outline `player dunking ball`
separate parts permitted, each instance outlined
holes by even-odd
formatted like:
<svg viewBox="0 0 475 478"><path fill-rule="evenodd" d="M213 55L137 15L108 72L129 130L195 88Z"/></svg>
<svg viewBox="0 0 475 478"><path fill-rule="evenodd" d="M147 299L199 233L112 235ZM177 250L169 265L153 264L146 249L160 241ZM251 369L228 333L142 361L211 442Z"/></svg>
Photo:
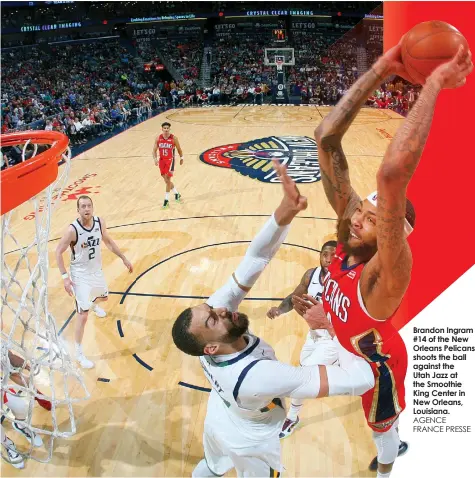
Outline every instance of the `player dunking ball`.
<svg viewBox="0 0 475 478"><path fill-rule="evenodd" d="M284 397L302 399L338 395L360 395L374 387L374 378L370 366L364 359L351 354L340 346L338 353L339 365L320 365L309 367L294 367L277 361L273 348L249 331L249 318L236 310L287 236L290 224L298 212L306 208L307 203L282 166L276 166L276 172L283 184L284 196L280 205L249 246L245 256L225 285L218 290L204 303L184 310L175 321L171 334L176 346L185 353L200 357L200 363L212 388L208 402L203 439L205 459L198 463L192 474L195 478L221 476L234 467L239 477L278 477L282 469L279 435L285 418Z"/></svg>
<svg viewBox="0 0 475 478"><path fill-rule="evenodd" d="M165 197L162 209L166 209L169 208L169 194L171 190L174 193L176 202L181 202L181 196L171 179L174 173L175 159L174 155L176 148L180 157L180 165L184 164L183 153L177 137L170 133L171 124L165 121L162 125L162 132L158 137L155 142L153 150L153 157L155 165L160 167L160 173L166 184L166 190Z"/></svg>
<svg viewBox="0 0 475 478"><path fill-rule="evenodd" d="M69 295L74 296L76 301L77 315L75 333L76 358L83 368L92 368L95 364L84 356L82 345L84 331L90 308L94 311L98 317L106 317L106 312L97 306L94 301L106 301L108 296L108 290L102 269L101 246L103 241L107 248L120 257L130 273L134 270L132 265L121 252L119 248L108 233L104 219L93 215L93 203L90 197L81 195L77 201L77 210L80 216L73 223L69 225L67 231L58 244L56 251L56 260L64 282L64 288ZM67 249L71 250L70 277L64 265L63 254Z"/></svg>
<svg viewBox="0 0 475 478"><path fill-rule="evenodd" d="M267 315L271 320L294 309L302 317L307 310L301 299L307 294L320 302L323 290L323 282L335 253L337 242L330 240L323 244L320 254L320 266L306 271L300 282L292 293L284 299L278 307L273 307L268 311ZM304 366L327 365L335 364L338 359L338 351L336 345L328 331L323 329L310 330L300 355L300 364ZM299 423L299 415L304 400L293 398L279 437L283 439L291 435Z"/></svg>
<svg viewBox="0 0 475 478"><path fill-rule="evenodd" d="M371 365L376 387L362 395L363 408L377 448L377 477L389 477L400 443L397 428L399 414L405 409L404 383L407 367L407 352L403 341L391 320L398 308L410 283L413 256L406 238L414 226L415 214L412 205L406 198L407 187L416 169L429 133L437 98L442 89L456 88L464 84L467 76L473 69L470 52L461 48L452 60L440 66L428 77L417 101L390 144L377 174L377 190L362 201L350 184L348 165L342 147L342 138L371 92L392 75L407 76L401 60L401 46L397 45L380 58L350 89L314 132L318 145L323 185L328 199L338 216L338 243L335 258L329 268L322 295L323 305L316 304L305 314L312 316L328 316L327 329L347 351L365 359Z"/></svg>

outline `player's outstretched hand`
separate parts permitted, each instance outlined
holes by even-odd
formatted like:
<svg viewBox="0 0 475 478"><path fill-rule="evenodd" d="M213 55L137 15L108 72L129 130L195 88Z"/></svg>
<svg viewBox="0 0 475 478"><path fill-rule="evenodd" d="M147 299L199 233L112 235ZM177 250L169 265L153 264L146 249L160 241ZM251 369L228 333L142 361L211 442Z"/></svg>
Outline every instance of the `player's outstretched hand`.
<svg viewBox="0 0 475 478"><path fill-rule="evenodd" d="M311 330L324 329L328 329L331 325L324 311L323 305L315 301L313 305L308 309L304 315L304 318L309 326Z"/></svg>
<svg viewBox="0 0 475 478"><path fill-rule="evenodd" d="M272 307L267 313L267 317L271 319L273 319L281 315L281 313L282 313L278 307Z"/></svg>
<svg viewBox="0 0 475 478"><path fill-rule="evenodd" d="M294 181L290 177L287 173L287 168L281 164L279 160L273 160L273 167L281 181L283 187L284 193L284 198L288 204L288 206L297 211L301 211L306 209L308 205L307 198L301 195Z"/></svg>
<svg viewBox="0 0 475 478"><path fill-rule="evenodd" d="M129 271L129 273L132 273L133 271L133 267L130 261L128 261L125 257L123 260L124 265L126 266Z"/></svg>
<svg viewBox="0 0 475 478"><path fill-rule="evenodd" d="M401 47L404 36L403 36L398 44L387 51L382 57L382 59L385 63L391 75L397 75L405 79L411 83L414 83L414 81L409 75L406 70L402 61L402 49Z"/></svg>
<svg viewBox="0 0 475 478"><path fill-rule="evenodd" d="M292 296L292 302L294 310L301 316L304 317L304 315L307 311L308 309L312 307L312 303L305 299L305 297L300 297L296 295Z"/></svg>
<svg viewBox="0 0 475 478"><path fill-rule="evenodd" d="M472 55L470 50L465 49L463 45L460 45L459 50L452 60L439 66L432 72L427 81L434 81L439 88L444 89L453 89L462 86L466 83L466 77L473 71Z"/></svg>

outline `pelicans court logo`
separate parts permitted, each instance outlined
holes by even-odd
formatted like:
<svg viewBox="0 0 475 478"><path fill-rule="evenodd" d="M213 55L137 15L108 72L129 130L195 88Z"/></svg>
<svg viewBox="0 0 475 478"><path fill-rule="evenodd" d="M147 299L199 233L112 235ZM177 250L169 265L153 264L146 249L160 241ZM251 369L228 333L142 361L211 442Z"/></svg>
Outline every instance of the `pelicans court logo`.
<svg viewBox="0 0 475 478"><path fill-rule="evenodd" d="M200 154L200 161L218 167L232 169L245 176L267 183L279 183L280 181L273 168L272 161L278 159L282 164L286 165L289 176L297 183L311 183L319 181L321 178L317 146L313 138L298 136L271 136L242 143L237 143L214 147Z"/></svg>

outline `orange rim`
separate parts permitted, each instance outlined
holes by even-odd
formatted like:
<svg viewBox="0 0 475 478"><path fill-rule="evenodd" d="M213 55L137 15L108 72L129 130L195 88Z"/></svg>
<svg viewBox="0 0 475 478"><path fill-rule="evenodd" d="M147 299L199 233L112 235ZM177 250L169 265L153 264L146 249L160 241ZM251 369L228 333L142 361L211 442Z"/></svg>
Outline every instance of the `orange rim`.
<svg viewBox="0 0 475 478"><path fill-rule="evenodd" d="M39 154L34 157L2 171L0 178L1 198L0 215L6 214L45 189L57 179L58 169L58 162L68 147L69 141L67 136L58 132L40 130L0 135L0 147L23 145L27 142L43 145L52 144L51 148Z"/></svg>

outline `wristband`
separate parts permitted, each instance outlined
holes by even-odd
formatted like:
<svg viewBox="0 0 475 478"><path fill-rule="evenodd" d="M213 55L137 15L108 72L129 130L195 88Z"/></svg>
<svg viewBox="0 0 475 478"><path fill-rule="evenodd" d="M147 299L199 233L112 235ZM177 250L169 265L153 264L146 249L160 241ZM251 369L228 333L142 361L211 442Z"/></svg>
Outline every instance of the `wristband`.
<svg viewBox="0 0 475 478"><path fill-rule="evenodd" d="M69 278L69 274L66 272L61 275L61 276L63 280Z"/></svg>

